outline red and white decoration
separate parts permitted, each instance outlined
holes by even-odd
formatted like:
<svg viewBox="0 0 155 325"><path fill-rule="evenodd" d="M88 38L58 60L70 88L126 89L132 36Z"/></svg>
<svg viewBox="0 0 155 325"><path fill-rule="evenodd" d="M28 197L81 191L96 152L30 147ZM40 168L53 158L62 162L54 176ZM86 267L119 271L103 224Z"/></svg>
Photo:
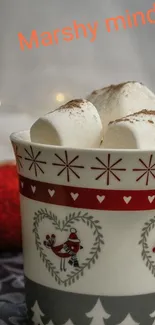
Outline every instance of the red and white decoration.
<svg viewBox="0 0 155 325"><path fill-rule="evenodd" d="M101 210L114 211L132 211L151 210L155 209L155 190L113 190L88 188L78 187L74 187L63 185L55 184L51 184L34 180L20 176L20 193L24 196L30 199L41 202L62 206L67 206L77 208Z"/></svg>
<svg viewBox="0 0 155 325"><path fill-rule="evenodd" d="M38 178L47 179L47 175L52 172L52 178L58 183L62 182L68 184L78 184L84 176L87 178L88 184L90 178L98 188L98 184L102 184L102 187L109 189L114 186L121 189L128 178L128 185L132 184L132 187L140 188L143 187L153 186L155 177L155 157L152 153L136 154L132 160L128 151L125 156L118 153L120 152L111 153L99 151L95 156L95 149L93 153L89 152L90 157L86 158L86 152L81 152L77 150L74 152L61 148L60 152L53 151L52 155L48 154L43 148L39 149L32 145L23 147L13 143L14 151L17 163L19 173L28 177L36 179Z"/></svg>

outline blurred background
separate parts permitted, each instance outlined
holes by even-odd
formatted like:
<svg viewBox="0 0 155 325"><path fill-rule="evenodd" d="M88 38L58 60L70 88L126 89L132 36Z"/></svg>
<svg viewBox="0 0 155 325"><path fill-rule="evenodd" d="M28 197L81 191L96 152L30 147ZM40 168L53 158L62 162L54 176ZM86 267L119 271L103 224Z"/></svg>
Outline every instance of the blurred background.
<svg viewBox="0 0 155 325"><path fill-rule="evenodd" d="M155 92L155 67L154 63L155 37L155 24L146 23L146 25L142 25L140 17L138 27L124 29L120 27L119 31L112 30L109 34L105 27L105 18L114 17L125 14L125 10L129 10L130 14L140 11L146 13L148 9L153 8L153 0L146 0L77 0L0 0L0 160L12 159L13 154L9 139L9 134L14 131L29 128L33 122L38 116L56 108L62 103L72 98L85 96L92 90L112 83L116 83L127 80L137 80L143 82ZM36 30L38 35L45 31L51 31L73 25L73 20L85 24L89 23L93 25L96 20L99 24L96 40L91 44L90 37L84 38L81 30L80 39L67 42L60 40L59 44L43 47L21 50L19 44L18 35L20 31L29 41L32 30ZM155 19L154 12L151 19Z"/></svg>

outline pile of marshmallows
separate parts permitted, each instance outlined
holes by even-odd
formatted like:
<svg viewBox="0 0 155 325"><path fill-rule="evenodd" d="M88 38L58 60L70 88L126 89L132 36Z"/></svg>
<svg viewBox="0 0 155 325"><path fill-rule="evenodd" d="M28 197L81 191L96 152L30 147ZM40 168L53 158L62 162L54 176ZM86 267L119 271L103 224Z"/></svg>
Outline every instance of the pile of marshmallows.
<svg viewBox="0 0 155 325"><path fill-rule="evenodd" d="M138 82L128 82L110 86L99 90L94 91L85 99L76 99L69 102L55 110L38 119L31 127L30 132L31 141L38 143L76 148L94 148L137 149L152 149L155 145L155 94L150 91L146 86Z"/></svg>

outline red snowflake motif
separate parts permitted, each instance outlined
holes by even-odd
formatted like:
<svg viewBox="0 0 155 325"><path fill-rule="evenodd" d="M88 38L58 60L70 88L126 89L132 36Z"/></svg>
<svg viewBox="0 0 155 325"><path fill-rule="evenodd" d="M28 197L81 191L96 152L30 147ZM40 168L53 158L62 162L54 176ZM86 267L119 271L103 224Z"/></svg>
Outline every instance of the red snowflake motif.
<svg viewBox="0 0 155 325"><path fill-rule="evenodd" d="M21 164L22 157L19 153L18 149L19 149L17 145L13 145L14 149L14 152L16 159L18 169L20 170L20 168L23 168L22 163Z"/></svg>
<svg viewBox="0 0 155 325"><path fill-rule="evenodd" d="M53 166L58 166L63 168L58 172L57 176L59 176L64 172L66 171L67 181L70 182L70 174L74 174L79 180L80 178L80 177L74 169L80 169L84 168L84 166L72 164L80 157L78 155L71 160L69 160L67 151L65 151L65 158L60 157L58 154L55 154L55 155L58 159L61 162L56 163L52 163Z"/></svg>
<svg viewBox="0 0 155 325"><path fill-rule="evenodd" d="M110 177L113 176L116 180L120 182L122 180L117 176L116 172L119 171L126 171L126 169L124 168L116 168L115 166L121 162L122 160L123 159L118 159L118 160L112 163L111 162L111 156L112 155L108 154L108 159L107 164L102 161L102 160L97 157L96 156L96 160L101 164L101 167L91 167L92 170L99 170L103 171L94 179L99 180L102 176L106 176L106 184L109 185L110 185Z"/></svg>
<svg viewBox="0 0 155 325"><path fill-rule="evenodd" d="M155 178L155 163L152 164L153 155L151 153L148 163L146 163L141 159L139 159L140 164L141 162L142 168L134 168L133 171L139 172L140 170L141 174L136 180L136 182L137 182L144 177L146 177L146 180L145 185L147 186L149 184L149 180L151 176L154 178Z"/></svg>

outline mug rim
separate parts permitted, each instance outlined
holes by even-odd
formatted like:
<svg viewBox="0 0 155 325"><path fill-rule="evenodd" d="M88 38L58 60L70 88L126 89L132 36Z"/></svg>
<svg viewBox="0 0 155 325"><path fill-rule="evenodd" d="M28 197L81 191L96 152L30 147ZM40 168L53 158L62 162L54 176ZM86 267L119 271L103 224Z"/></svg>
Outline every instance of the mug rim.
<svg viewBox="0 0 155 325"><path fill-rule="evenodd" d="M23 133L29 132L29 129L25 129L27 130L16 131L18 132L12 132L10 135L10 140L13 142L18 142L19 144L26 145L32 145L39 148L49 149L66 150L73 150L79 152L79 151L84 152L90 153L95 152L105 153L109 153L109 151L113 153L129 153L133 154L138 153L148 153L150 152L155 153L155 148L153 149L122 149L104 148L83 148L62 146L46 144L40 143L32 142L29 140L25 140L20 137L20 135L25 134Z"/></svg>

